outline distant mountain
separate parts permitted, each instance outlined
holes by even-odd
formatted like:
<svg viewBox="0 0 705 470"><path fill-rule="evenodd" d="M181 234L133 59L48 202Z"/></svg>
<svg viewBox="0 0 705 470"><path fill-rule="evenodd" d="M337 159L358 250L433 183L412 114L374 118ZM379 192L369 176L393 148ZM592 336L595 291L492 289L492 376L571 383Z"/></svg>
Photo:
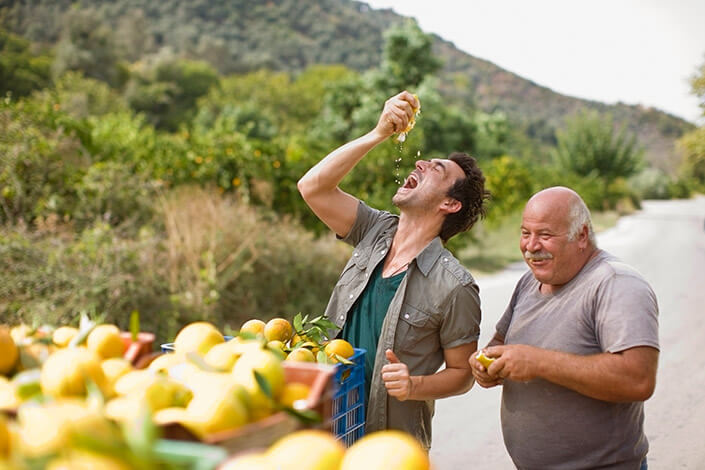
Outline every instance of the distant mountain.
<svg viewBox="0 0 705 470"><path fill-rule="evenodd" d="M88 2L65 0L8 0L0 4L0 25L35 41L53 43L58 40L63 14L73 8L90 8L113 28L117 42L130 52L126 54L132 61L167 46L179 53L209 61L223 73L243 72L263 67L295 71L315 63L341 63L361 71L378 65L382 55L385 30L405 19L388 9L374 10L364 3L350 0L95 0ZM626 123L646 148L646 157L652 165L671 173L680 161L673 144L680 135L694 127L691 123L657 109L622 104L612 105L562 95L460 50L443 38L435 36L435 50L444 62L439 84L444 95L455 101L474 105L486 111L501 110L532 139L547 144L552 143L555 131L566 117L585 107L612 113L617 123Z"/></svg>

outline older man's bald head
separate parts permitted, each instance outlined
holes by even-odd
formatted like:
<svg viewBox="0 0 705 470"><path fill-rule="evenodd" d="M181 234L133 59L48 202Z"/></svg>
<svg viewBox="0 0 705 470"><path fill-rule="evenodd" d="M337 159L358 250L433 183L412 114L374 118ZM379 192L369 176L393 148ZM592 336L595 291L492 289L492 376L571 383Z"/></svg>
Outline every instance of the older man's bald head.
<svg viewBox="0 0 705 470"><path fill-rule="evenodd" d="M525 211L539 211L552 214L556 217L566 221L568 225L568 231L570 239L575 239L585 226L588 230L588 238L591 245L596 248L596 242L591 220L590 212L586 205L578 193L569 188L561 186L555 186L540 191L533 195L526 204Z"/></svg>

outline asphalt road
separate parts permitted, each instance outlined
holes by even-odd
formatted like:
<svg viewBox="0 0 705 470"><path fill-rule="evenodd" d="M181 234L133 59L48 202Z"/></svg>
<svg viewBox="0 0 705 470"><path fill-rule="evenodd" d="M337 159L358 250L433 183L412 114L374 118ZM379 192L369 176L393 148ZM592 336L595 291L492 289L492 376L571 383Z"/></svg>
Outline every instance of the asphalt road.
<svg viewBox="0 0 705 470"><path fill-rule="evenodd" d="M645 428L650 444L649 469L705 469L705 355L700 347L705 339L705 197L700 196L690 200L660 201L646 201L638 213L620 219L616 226L598 235L598 245L639 270L655 290L659 304L660 340L661 350L656 390L645 406L646 414ZM479 469L498 470L515 468L504 447L499 420L501 388L485 389L475 387L465 395L437 401L431 458L435 470ZM503 312L517 280L526 269L522 262L497 275L478 279L483 309L482 330L480 345L484 346L493 335L496 322Z"/></svg>

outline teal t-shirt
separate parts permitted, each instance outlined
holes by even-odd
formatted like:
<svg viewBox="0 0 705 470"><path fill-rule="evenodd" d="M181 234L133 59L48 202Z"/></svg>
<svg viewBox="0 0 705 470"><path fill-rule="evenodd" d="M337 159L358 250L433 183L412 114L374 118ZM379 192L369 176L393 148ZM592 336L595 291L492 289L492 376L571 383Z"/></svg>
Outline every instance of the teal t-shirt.
<svg viewBox="0 0 705 470"><path fill-rule="evenodd" d="M365 362L365 404L368 400L376 352L383 322L390 304L406 272L402 272L388 278L381 276L384 262L380 262L374 271L368 284L360 296L353 305L346 322L339 336L358 348L366 349Z"/></svg>

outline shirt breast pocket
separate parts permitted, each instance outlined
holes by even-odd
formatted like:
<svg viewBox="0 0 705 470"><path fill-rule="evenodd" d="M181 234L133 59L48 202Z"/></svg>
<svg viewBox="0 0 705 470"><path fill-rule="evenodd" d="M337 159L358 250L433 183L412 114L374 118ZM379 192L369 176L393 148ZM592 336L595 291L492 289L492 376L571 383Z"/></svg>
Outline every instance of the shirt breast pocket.
<svg viewBox="0 0 705 470"><path fill-rule="evenodd" d="M370 255L370 250L361 250L355 249L351 257L340 276L336 286L346 286L356 279L359 280L361 275L366 271Z"/></svg>
<svg viewBox="0 0 705 470"><path fill-rule="evenodd" d="M426 343L433 338L434 334L433 324L430 314L405 303L402 307L400 314L395 337L395 345L403 350L411 350L416 349L422 343Z"/></svg>

